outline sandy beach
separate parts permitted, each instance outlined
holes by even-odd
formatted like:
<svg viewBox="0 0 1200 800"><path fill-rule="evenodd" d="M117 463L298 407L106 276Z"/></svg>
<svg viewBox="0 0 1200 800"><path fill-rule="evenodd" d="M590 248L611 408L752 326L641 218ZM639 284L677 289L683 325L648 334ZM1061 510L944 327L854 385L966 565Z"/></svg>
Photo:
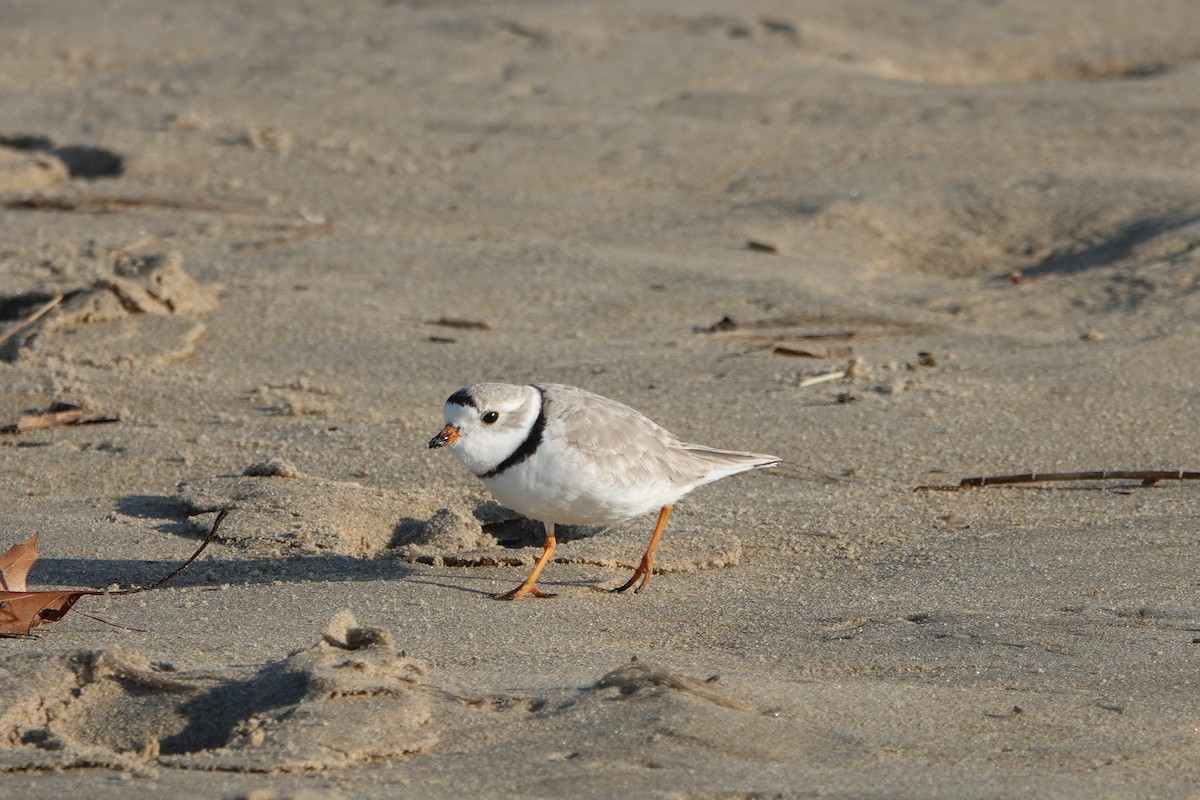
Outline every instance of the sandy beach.
<svg viewBox="0 0 1200 800"><path fill-rule="evenodd" d="M1200 469L1200 5L1189 0L662 2L68 2L0 2L0 427L0 551L39 533L32 589L131 587L152 583L190 556L223 507L231 511L202 558L167 586L135 595L84 597L64 619L0 641L0 793L6 797L441 798L1200 798L1200 481L1084 480L936 491L971 475ZM613 595L641 558L655 519L565 531L540 583L555 599L492 600L524 579L540 551L541 527L499 506L448 453L427 448L453 390L480 381L572 383L632 405L690 442L779 455L785 464L704 486L675 506L648 591ZM20 424L50 409L67 409L84 424Z"/></svg>

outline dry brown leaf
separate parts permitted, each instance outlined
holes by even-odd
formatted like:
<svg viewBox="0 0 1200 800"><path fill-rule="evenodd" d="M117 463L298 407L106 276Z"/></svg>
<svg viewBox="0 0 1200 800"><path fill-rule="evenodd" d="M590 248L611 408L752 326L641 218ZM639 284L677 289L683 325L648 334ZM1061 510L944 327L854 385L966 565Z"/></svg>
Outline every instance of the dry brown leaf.
<svg viewBox="0 0 1200 800"><path fill-rule="evenodd" d="M6 591L17 592L26 591L26 578L31 567L38 557L36 546L39 534L35 533L25 542L12 547L0 557L0 589Z"/></svg>
<svg viewBox="0 0 1200 800"><path fill-rule="evenodd" d="M117 595L134 594L160 587L192 564L215 537L221 523L228 512L227 508L218 514L208 535L190 558L166 576L149 586L109 592L95 589L26 591L26 579L30 569L38 557L36 546L39 534L34 534L25 542L13 546L0 557L0 623L0 635L28 635L34 627L57 621L66 615L81 597L91 595Z"/></svg>
<svg viewBox="0 0 1200 800"><path fill-rule="evenodd" d="M0 634L28 635L35 626L57 621L62 618L82 596L105 594L99 590L51 590L27 592L0 592Z"/></svg>

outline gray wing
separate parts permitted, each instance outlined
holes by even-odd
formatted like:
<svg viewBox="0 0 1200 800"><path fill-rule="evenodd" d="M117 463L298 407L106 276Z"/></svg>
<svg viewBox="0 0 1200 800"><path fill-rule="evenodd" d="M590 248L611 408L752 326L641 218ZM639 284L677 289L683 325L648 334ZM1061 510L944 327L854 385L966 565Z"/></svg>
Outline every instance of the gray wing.
<svg viewBox="0 0 1200 800"><path fill-rule="evenodd" d="M553 409L548 429L562 445L568 457L574 457L580 466L608 485L627 486L666 483L687 489L747 470L778 465L780 459L771 455L718 449L684 442L636 410L614 400L570 386L548 385L541 387Z"/></svg>
<svg viewBox="0 0 1200 800"><path fill-rule="evenodd" d="M575 387L551 384L542 386L547 402L553 406L547 433L556 437L570 454L574 455L601 479L613 485L632 485L666 481L681 486L695 484L706 476L711 468L707 458L697 458L686 450L683 442L664 428L629 406Z"/></svg>

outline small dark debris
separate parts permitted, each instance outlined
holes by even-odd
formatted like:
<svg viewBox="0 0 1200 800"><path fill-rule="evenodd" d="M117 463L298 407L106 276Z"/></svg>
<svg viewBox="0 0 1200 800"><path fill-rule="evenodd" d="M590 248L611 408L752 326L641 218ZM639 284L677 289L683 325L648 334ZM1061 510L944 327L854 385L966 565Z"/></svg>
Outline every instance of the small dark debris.
<svg viewBox="0 0 1200 800"><path fill-rule="evenodd" d="M905 617L905 620L917 624L928 624L936 621L931 615L924 613L916 613Z"/></svg>
<svg viewBox="0 0 1200 800"><path fill-rule="evenodd" d="M699 329L699 330L714 333L734 330L738 328L738 324L730 316L726 315L716 322L706 328Z"/></svg>
<svg viewBox="0 0 1200 800"><path fill-rule="evenodd" d="M714 674L705 679L705 683L717 683L720 679L720 674Z"/></svg>
<svg viewBox="0 0 1200 800"><path fill-rule="evenodd" d="M772 349L772 355L777 356L824 359L845 358L853 355L853 347L828 348L821 350L800 349L778 345Z"/></svg>
<svg viewBox="0 0 1200 800"><path fill-rule="evenodd" d="M761 241L752 239L746 241L746 248L752 251L761 253L774 254L778 254L778 248L776 245Z"/></svg>
<svg viewBox="0 0 1200 800"><path fill-rule="evenodd" d="M768 18L759 18L759 24L769 33L781 36L791 41L797 41L799 38L799 32L796 26L789 22L783 20Z"/></svg>
<svg viewBox="0 0 1200 800"><path fill-rule="evenodd" d="M486 322L444 317L430 322L429 324L462 330L471 330L488 331L492 329Z"/></svg>
<svg viewBox="0 0 1200 800"><path fill-rule="evenodd" d="M859 401L860 398L852 393L848 392L842 392L835 396L835 402L839 404L847 404Z"/></svg>
<svg viewBox="0 0 1200 800"><path fill-rule="evenodd" d="M456 338L439 336L427 336L427 341L434 343L439 343L452 344L457 342Z"/></svg>
<svg viewBox="0 0 1200 800"><path fill-rule="evenodd" d="M918 365L926 367L937 367L937 362L934 356L930 353L925 351L918 352Z"/></svg>

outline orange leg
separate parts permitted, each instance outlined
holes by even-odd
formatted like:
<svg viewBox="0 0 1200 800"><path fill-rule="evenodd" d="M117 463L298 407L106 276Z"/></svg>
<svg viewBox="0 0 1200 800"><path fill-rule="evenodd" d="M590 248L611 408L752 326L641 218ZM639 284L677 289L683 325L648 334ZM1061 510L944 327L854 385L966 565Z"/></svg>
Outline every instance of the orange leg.
<svg viewBox="0 0 1200 800"><path fill-rule="evenodd" d="M516 599L528 594L538 598L547 598L553 597L557 595L540 592L536 586L538 576L551 557L556 547L556 542L553 523L544 523L546 533L542 553L529 577L516 589L495 596L495 599Z"/></svg>
<svg viewBox="0 0 1200 800"><path fill-rule="evenodd" d="M657 547L668 517L672 509L672 505L666 505L660 511L659 517L647 549L638 567L630 579L623 585L612 590L614 592L624 592L633 586L640 578L641 582L634 591L638 593L644 589L648 583L653 571L654 559L654 553Z"/></svg>

